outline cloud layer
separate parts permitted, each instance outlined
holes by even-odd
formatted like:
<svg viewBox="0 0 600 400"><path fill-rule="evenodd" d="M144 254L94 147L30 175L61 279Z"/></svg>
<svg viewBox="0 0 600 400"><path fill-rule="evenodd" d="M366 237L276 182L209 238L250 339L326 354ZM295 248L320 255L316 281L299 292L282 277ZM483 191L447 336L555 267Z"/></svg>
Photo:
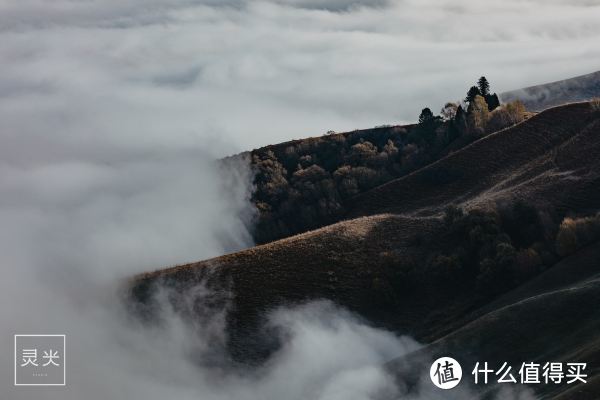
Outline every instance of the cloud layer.
<svg viewBox="0 0 600 400"><path fill-rule="evenodd" d="M283 0L261 1L223 0L123 0L81 1L7 0L0 3L0 225L0 321L0 359L11 359L13 333L67 333L74 356L74 383L67 391L43 392L43 398L197 398L199 390L209 398L280 398L288 387L280 381L296 375L294 398L302 399L302 388L323 390L309 398L334 399L366 394L360 390L388 389L388 380L375 365L416 345L369 328L334 308L302 309L272 317L291 325L297 335L280 354L276 364L245 386L243 377L227 376L231 391L214 388L209 371L193 369L182 353L187 340L202 348L204 336L185 328L175 319L166 331L137 331L122 314L115 297L115 284L130 274L217 255L252 245L245 224L252 210L248 203L251 177L246 164L219 170L214 159L265 144L311 135L390 123L414 121L422 107L440 108L445 101L463 97L465 89L484 73L498 92L599 69L600 1L511 0L499 2L428 0ZM41 392L13 390L11 365L2 363L0 387L13 399L32 399ZM352 351L309 353L305 349L345 342ZM335 363L319 370L324 354ZM336 326L323 325L322 320L338 321ZM347 394L356 382L364 384ZM307 370L291 370L305 363Z"/></svg>
<svg viewBox="0 0 600 400"><path fill-rule="evenodd" d="M70 1L12 0L0 5L0 52L3 62L0 90L2 129L20 137L47 136L56 132L75 136L81 140L126 140L133 146L188 146L219 138L231 146L223 152L232 152L288 139L374 125L414 120L423 106L438 108L447 100L462 98L465 91L480 75L486 74L497 92L594 71L600 68L600 52L595 45L600 38L600 1L573 1L511 0L491 4L473 0L459 2L444 0L361 1L357 0L185 1L148 0Z"/></svg>

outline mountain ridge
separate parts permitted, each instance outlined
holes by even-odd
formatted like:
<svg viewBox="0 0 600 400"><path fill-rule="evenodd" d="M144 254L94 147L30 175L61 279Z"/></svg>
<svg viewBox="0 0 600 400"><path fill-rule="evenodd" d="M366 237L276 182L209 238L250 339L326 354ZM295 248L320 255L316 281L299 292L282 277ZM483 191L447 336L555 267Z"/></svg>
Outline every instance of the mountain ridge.
<svg viewBox="0 0 600 400"><path fill-rule="evenodd" d="M217 304L227 303L228 347L234 359L250 362L264 362L278 345L277 335L264 330L265 315L278 307L304 303L311 300L328 299L354 312L375 326L414 337L427 345L427 355L438 351L467 352L477 332L483 332L490 340L470 349L495 360L503 356L516 360L520 357L540 358L540 347L552 337L558 337L570 326L557 324L539 311L547 306L558 314L569 316L570 325L593 326L584 321L589 317L595 325L600 319L592 310L579 314L573 307L582 307L582 299L600 294L595 283L580 294L570 291L570 280L564 279L551 291L547 283L562 270L574 279L579 265L568 258L589 257L594 261L600 258L597 246L600 236L582 236L580 245L567 251L554 250L554 244L567 229L565 216L588 215L600 210L600 113L589 103L574 103L546 110L517 125L484 137L428 166L372 189L354 198L346 218L340 222L220 257L138 275L131 280L130 294L137 311L151 316L153 308L152 294L156 285L175 289L172 302L202 282L224 296L213 301ZM543 338L506 350L503 335L521 335L536 317L546 329ZM570 360L596 361L595 343L585 340L590 351L575 354L567 344L559 349ZM496 257L491 271L485 268L492 261L476 257L490 244L495 246L486 257ZM547 398L568 399L573 388L549 393ZM404 378L403 359L390 364L400 380ZM457 246L475 247L470 258L454 253ZM507 254L513 266L501 267ZM541 295L552 302L534 300ZM559 293L574 293L567 298ZM544 282L541 289L534 282ZM447 173L458 169L460 174Z"/></svg>
<svg viewBox="0 0 600 400"><path fill-rule="evenodd" d="M590 73L575 77L509 91L500 94L501 101L508 102L518 100L522 101L528 110L535 111L542 111L545 109L567 103L587 101L600 96L600 71Z"/></svg>

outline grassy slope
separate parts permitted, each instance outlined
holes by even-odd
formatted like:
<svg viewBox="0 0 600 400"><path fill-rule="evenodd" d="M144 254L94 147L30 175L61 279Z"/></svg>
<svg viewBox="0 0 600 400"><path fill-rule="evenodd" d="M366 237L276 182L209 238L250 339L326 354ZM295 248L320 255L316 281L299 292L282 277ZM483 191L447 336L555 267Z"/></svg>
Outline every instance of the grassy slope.
<svg viewBox="0 0 600 400"><path fill-rule="evenodd" d="M153 283L162 280L183 289L208 276L211 283L231 287L233 308L229 316L232 350L242 354L250 345L261 351L271 345L262 341L254 342L257 324L265 312L279 305L319 298L329 298L359 313L375 323L441 346L454 340L458 346L475 343L474 349L500 354L511 353L514 358L526 353L528 343L533 354L541 355L546 348L555 348L547 339L563 337L573 325L580 327L581 336L573 336L559 348L565 356L583 346L580 358L589 357L598 360L597 343L590 335L597 327L599 317L590 306L600 300L597 284L591 281L572 290L566 277L587 279L600 257L600 252L582 253L591 260L590 271L574 273L581 261L567 262L566 266L551 269L542 276L479 310L463 309L460 300L448 305L436 304L434 298L427 295L427 287L411 288L418 294L391 311L383 308L379 280L387 262L386 254L391 250L405 257L424 257L432 248L425 248L412 240L416 235L435 238L441 224L439 213L447 203L458 203L468 206L489 204L494 201L528 198L539 203L581 211L592 209L600 204L600 119L591 113L589 104L573 104L546 111L517 126L489 136L415 173L388 183L354 199L350 219L324 228L214 259L145 274L134 279L134 295L143 300ZM525 331L539 326L546 331L535 340ZM525 340L525 346L511 351L518 340ZM468 297L471 293L457 293L456 298ZM567 320L555 319L554 315L567 316Z"/></svg>
<svg viewBox="0 0 600 400"><path fill-rule="evenodd" d="M586 199L568 198L572 193L558 193L556 185L577 188L598 177L586 177L585 182L575 182L576 175L582 173L578 168L591 169L598 164L598 147L597 138L589 135L576 139L585 141L586 150L582 151L584 143L578 142L568 143L579 133L587 129L595 133L598 129L598 120L590 113L588 103L580 103L555 108L541 113L518 125L488 136L440 160L405 177L392 181L355 198L349 216L372 215L385 212L418 215L437 214L449 204L470 202L481 204L506 197L527 196L540 202L568 206L573 202L586 202ZM599 198L590 198L591 206L598 204Z"/></svg>
<svg viewBox="0 0 600 400"><path fill-rule="evenodd" d="M463 366L463 374L477 362L488 362L496 368L506 361L514 368L524 362L588 362L588 376L595 377L585 385L539 385L535 388L543 398L587 400L597 398L600 388L598 361L600 357L600 309L596 306L600 301L600 269L597 264L600 259L600 243L596 243L563 260L539 276L459 320L451 333L433 342L417 352L391 362L387 366L392 373L398 374L399 379L405 380L407 375L419 376L427 372L432 358L451 355L459 360Z"/></svg>

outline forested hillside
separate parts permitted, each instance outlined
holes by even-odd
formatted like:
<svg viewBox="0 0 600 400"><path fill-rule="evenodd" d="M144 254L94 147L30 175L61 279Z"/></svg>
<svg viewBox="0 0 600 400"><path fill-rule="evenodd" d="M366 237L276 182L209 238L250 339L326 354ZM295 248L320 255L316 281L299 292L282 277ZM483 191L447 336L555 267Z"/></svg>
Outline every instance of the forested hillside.
<svg viewBox="0 0 600 400"><path fill-rule="evenodd" d="M388 126L343 133L329 133L322 136L264 147L251 152L251 162L256 171L253 200L259 213L253 229L256 242L263 243L326 225L339 220L345 215L349 199L372 188L416 170L488 134L521 122L527 115L520 101L500 105L496 94L490 93L488 81L483 76L476 85L470 88L463 102L448 102L437 117L429 108L424 108L416 125Z"/></svg>

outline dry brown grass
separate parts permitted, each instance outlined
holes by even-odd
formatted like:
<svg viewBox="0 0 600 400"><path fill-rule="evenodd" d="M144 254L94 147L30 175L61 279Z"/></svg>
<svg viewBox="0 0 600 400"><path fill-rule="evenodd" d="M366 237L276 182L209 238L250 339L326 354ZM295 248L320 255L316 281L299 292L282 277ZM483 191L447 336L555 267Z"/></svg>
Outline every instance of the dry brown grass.
<svg viewBox="0 0 600 400"><path fill-rule="evenodd" d="M441 219L436 218L448 204L481 205L524 198L533 203L568 210L585 210L600 205L600 138L597 134L600 121L587 104L573 104L543 112L514 127L488 136L419 171L381 186L353 199L351 219L313 231L214 259L140 275L133 280L134 296L141 297L158 279L190 287L214 271L214 282L234 291L232 310L228 320L233 342L244 343L245 338L253 336L258 322L265 312L277 306L321 298L330 299L368 318L376 324L412 334L425 340L432 340L450 329L446 324L464 315L460 299L470 297L471 293L458 293L454 304L442 305L437 316L431 311L440 306L428 293L430 283L424 282L407 289L416 292L408 301L395 305L393 309L382 307L382 299L386 290L384 270L391 260L402 268L419 266L438 244Z"/></svg>
<svg viewBox="0 0 600 400"><path fill-rule="evenodd" d="M578 103L554 108L540 113L513 127L487 136L444 158L407 176L391 181L354 198L349 208L349 216L373 215L384 212L397 213L417 213L428 214L440 212L449 204L472 200L480 204L497 201L500 197L535 196L541 203L569 201L568 196L578 196L577 192L556 191L554 185L567 185L571 187L582 185L594 176L583 176L581 181L559 182L559 177L543 176L551 169L554 173L571 171L577 164L586 169L598 163L597 159L599 140L590 130L592 125L600 123L598 116L593 114L586 103ZM585 131L577 143L569 143L571 139ZM583 142L587 143L587 149L582 148ZM541 196L550 196L547 202ZM558 153L562 146L567 146Z"/></svg>
<svg viewBox="0 0 600 400"><path fill-rule="evenodd" d="M600 301L600 284L597 279L600 242L580 251L521 286L505 294L489 304L466 315L462 320L454 322L449 335L419 351L426 354L459 354L464 362L472 364L482 359L494 365L500 365L504 362L519 365L525 360L543 358L550 354L556 359L575 360L593 365L597 362L600 348L600 338L597 333L600 315L597 307L589 306ZM530 389L538 390L539 398L561 400L595 399L600 387L600 382L591 378L587 384L574 386L566 385L539 385ZM416 362L407 363L407 358L402 357L386 365L392 374L406 374L415 372L405 370L406 365L414 370ZM432 362L427 359L423 367L426 374ZM413 360L419 354L410 354Z"/></svg>
<svg viewBox="0 0 600 400"><path fill-rule="evenodd" d="M377 264L377 254L389 250L390 243L406 242L410 237L431 230L435 220L430 218L410 217L406 215L437 215L449 204L456 203L471 204L512 198L517 195L530 197L540 196L541 201L572 207L585 207L590 202L597 205L598 193L589 180L598 178L593 173L575 177L573 173L561 174L560 170L598 171L600 160L599 138L591 133L578 137L577 141L569 141L582 132L591 120L584 105L575 104L546 111L515 127L489 136L419 171L376 188L354 199L352 214L353 219L268 244L209 260L141 275L140 280L151 280L161 276L188 276L189 271L199 268L214 267L239 275L241 281L247 282L248 297L256 297L255 288L261 287L283 292L292 297L303 297L287 289L286 285L306 287L305 293L323 293L315 279L319 272L331 267L339 269L341 274L348 274L345 289L355 286L352 282L357 271L366 271ZM547 175L548 168L553 170L552 176Z"/></svg>

